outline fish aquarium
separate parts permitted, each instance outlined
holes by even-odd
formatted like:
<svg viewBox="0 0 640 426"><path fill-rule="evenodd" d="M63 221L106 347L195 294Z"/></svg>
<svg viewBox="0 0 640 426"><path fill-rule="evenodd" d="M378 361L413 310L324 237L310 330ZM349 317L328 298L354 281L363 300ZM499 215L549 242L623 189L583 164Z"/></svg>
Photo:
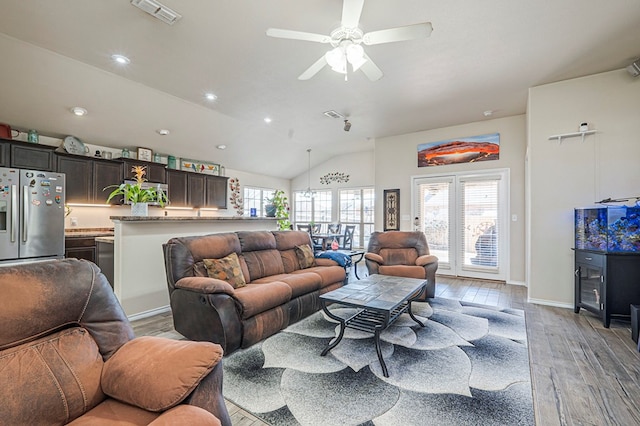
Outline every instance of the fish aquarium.
<svg viewBox="0 0 640 426"><path fill-rule="evenodd" d="M616 206L588 208L576 208L574 215L575 237L575 249L593 250L605 252L640 252L640 207Z"/></svg>

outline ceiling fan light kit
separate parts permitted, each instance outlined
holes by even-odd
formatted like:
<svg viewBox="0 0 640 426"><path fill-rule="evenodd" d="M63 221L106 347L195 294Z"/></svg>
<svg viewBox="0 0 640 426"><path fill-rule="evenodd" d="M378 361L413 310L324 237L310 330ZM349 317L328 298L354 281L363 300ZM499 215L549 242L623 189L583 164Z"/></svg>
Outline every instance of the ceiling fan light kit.
<svg viewBox="0 0 640 426"><path fill-rule="evenodd" d="M360 70L372 81L378 80L383 76L382 72L368 56L361 44L371 45L416 39L423 39L429 37L432 31L432 25L428 22L383 30L375 31L364 34L359 27L359 21L364 4L364 0L344 0L342 14L341 26L333 31L329 36L318 34L289 30L269 28L266 33L270 37L309 41L326 44L330 44L333 48L326 53L299 76L298 79L303 80L310 79L327 65L334 71L345 75L347 81L348 63L352 66L353 72Z"/></svg>

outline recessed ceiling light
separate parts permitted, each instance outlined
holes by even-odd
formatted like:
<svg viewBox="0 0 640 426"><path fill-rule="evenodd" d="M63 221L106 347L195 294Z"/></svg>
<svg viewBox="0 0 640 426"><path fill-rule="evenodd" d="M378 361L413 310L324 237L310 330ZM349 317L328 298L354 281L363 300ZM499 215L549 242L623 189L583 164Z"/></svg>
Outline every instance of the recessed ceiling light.
<svg viewBox="0 0 640 426"><path fill-rule="evenodd" d="M85 108L79 107L74 107L69 110L75 115L78 116L83 116L87 114L88 112Z"/></svg>
<svg viewBox="0 0 640 426"><path fill-rule="evenodd" d="M227 149L226 148L227 146L223 144L219 144L221 145L217 145L216 147L221 150Z"/></svg>
<svg viewBox="0 0 640 426"><path fill-rule="evenodd" d="M214 93L208 92L209 93L205 93L205 98L210 101L213 101L217 99L217 97Z"/></svg>
<svg viewBox="0 0 640 426"><path fill-rule="evenodd" d="M117 54L115 54L110 57L115 61L115 62L122 65L126 65L130 63L130 59L127 57L123 55Z"/></svg>
<svg viewBox="0 0 640 426"><path fill-rule="evenodd" d="M156 130L157 133L164 136L165 135L167 135L171 132L167 129L160 129Z"/></svg>
<svg viewBox="0 0 640 426"><path fill-rule="evenodd" d="M483 112L483 113L485 117L489 117L492 116L494 111L492 110L487 110Z"/></svg>
<svg viewBox="0 0 640 426"><path fill-rule="evenodd" d="M271 123L272 121L272 119L268 117L265 117L264 120L265 123Z"/></svg>

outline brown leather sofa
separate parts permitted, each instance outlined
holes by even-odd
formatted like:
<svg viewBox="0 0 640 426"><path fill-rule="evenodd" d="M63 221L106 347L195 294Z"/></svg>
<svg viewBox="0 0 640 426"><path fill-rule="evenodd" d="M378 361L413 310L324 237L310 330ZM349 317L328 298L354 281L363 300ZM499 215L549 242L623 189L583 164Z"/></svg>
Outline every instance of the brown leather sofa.
<svg viewBox="0 0 640 426"><path fill-rule="evenodd" d="M134 333L108 282L97 266L90 262L69 259L0 267L0 421L1 425L174 425L179 424L232 425L222 395L222 348L214 343L179 341L148 336L134 339Z"/></svg>
<svg viewBox="0 0 640 426"><path fill-rule="evenodd" d="M313 247L309 234L303 231L243 231L202 236L173 238L164 245L165 265L174 324L176 330L191 340L219 342L227 355L240 348L246 348L278 332L321 308L319 295L341 287L346 279L345 269L330 259L315 259L314 265L303 269L298 258L299 247L306 246ZM210 278L204 259L222 259L233 254L238 256L242 277L247 285L235 289L226 279Z"/></svg>
<svg viewBox="0 0 640 426"><path fill-rule="evenodd" d="M408 231L387 231L385 232L373 232L370 237L367 253L365 253L365 261L369 274L378 274L421 279L426 279L428 283L425 292L417 299L423 299L435 297L435 276L438 266L438 258L430 253L424 233Z"/></svg>

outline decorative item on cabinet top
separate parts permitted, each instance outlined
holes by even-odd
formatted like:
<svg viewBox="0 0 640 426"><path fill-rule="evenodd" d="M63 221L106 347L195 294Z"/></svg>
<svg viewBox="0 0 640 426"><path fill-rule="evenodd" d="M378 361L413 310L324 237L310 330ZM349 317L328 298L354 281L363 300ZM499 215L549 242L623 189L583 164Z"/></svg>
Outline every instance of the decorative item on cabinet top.
<svg viewBox="0 0 640 426"><path fill-rule="evenodd" d="M207 174L216 176L220 176L220 165L215 163L204 162L197 160L193 160L182 158L180 163L181 165L180 169L184 171L189 171L199 173Z"/></svg>

